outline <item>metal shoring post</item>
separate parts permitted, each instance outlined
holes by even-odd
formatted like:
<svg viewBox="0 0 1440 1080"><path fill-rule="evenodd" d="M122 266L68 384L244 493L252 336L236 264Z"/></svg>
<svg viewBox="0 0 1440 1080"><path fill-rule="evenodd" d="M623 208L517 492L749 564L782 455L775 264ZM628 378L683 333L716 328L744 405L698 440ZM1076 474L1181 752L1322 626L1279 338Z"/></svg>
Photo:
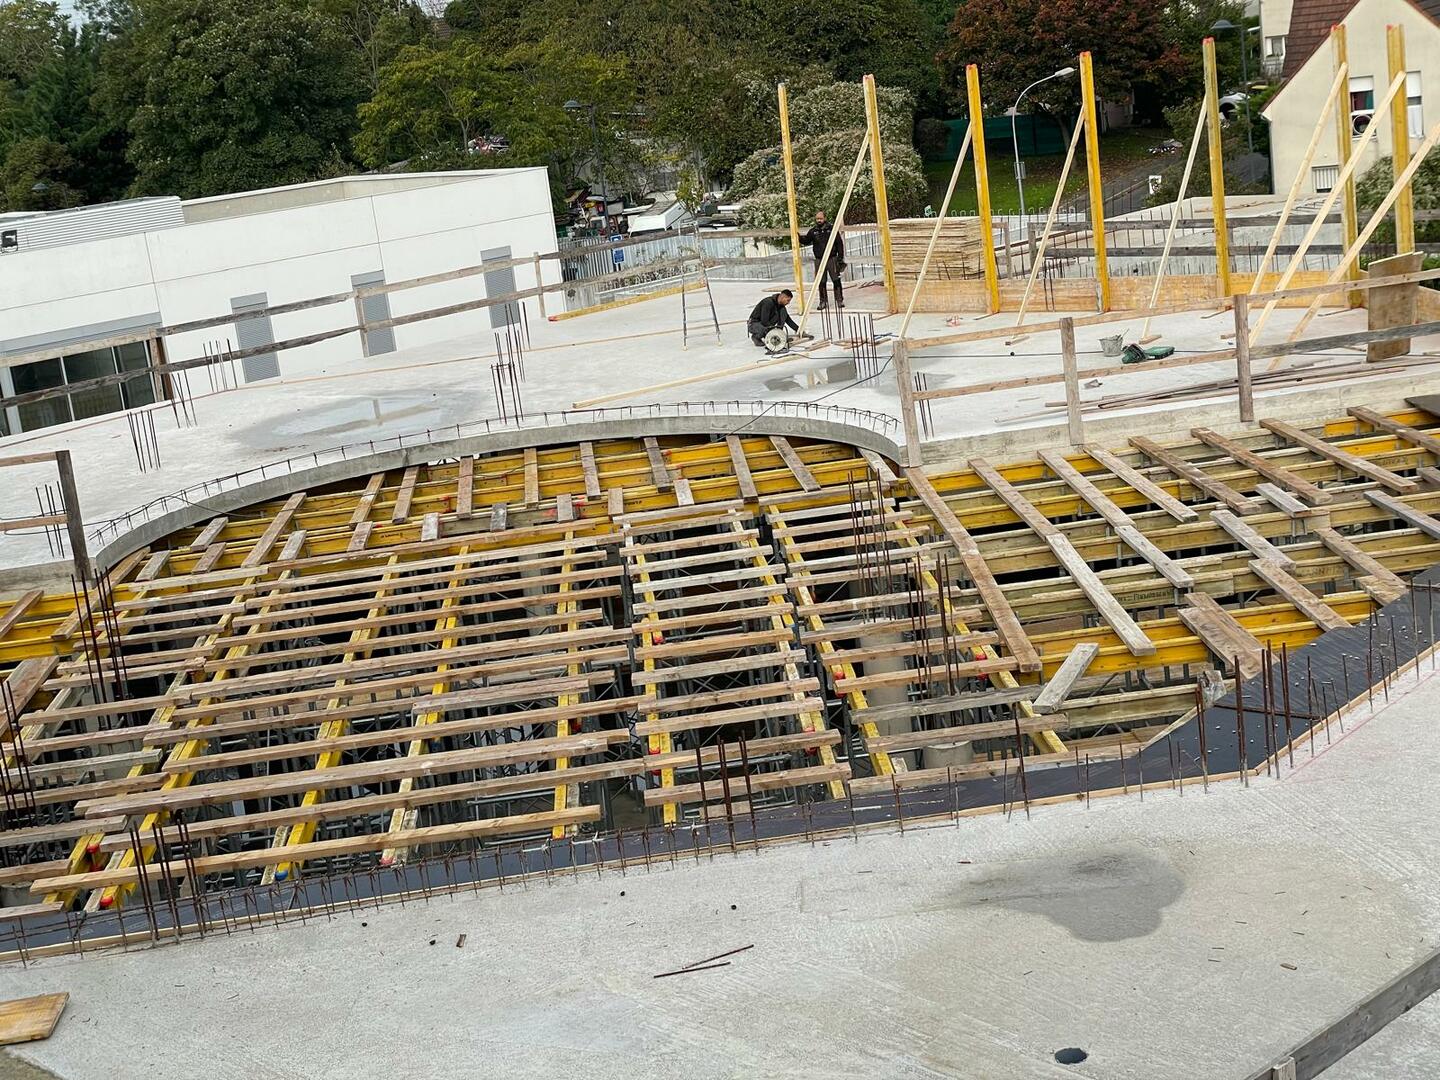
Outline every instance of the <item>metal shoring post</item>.
<svg viewBox="0 0 1440 1080"><path fill-rule="evenodd" d="M1204 695L1197 676L1195 687L1197 733L1199 746L1203 790L1208 793L1208 759L1206 741Z"/></svg>
<svg viewBox="0 0 1440 1080"><path fill-rule="evenodd" d="M1233 658L1235 678L1235 699L1237 750L1237 767L1239 768L1242 785L1248 787L1248 750L1245 729L1245 714L1243 688L1244 681L1241 673L1238 654Z"/></svg>
<svg viewBox="0 0 1440 1080"><path fill-rule="evenodd" d="M1290 688L1288 658L1288 643L1282 643L1281 669L1283 708L1290 768L1294 769L1294 738L1292 732L1292 713L1290 699ZM1312 755L1313 753L1313 728L1312 730Z"/></svg>

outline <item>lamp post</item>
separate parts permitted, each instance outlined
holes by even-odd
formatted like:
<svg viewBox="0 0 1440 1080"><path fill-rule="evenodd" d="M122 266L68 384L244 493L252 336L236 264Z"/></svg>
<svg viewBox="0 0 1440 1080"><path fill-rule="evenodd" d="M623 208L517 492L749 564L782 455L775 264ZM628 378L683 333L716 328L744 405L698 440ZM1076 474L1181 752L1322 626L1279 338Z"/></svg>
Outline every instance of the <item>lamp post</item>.
<svg viewBox="0 0 1440 1080"><path fill-rule="evenodd" d="M596 117L596 106L592 103L581 103L574 99L570 99L562 107L569 112L588 111L594 150L600 174L603 204L602 218L608 221L608 186L605 174L605 167L598 132Z"/></svg>
<svg viewBox="0 0 1440 1080"><path fill-rule="evenodd" d="M1258 32L1258 28L1247 28L1236 25L1223 18L1218 20L1210 27L1211 33L1220 33L1232 30L1239 31L1239 37L1242 75L1242 91L1245 96L1245 109L1247 121L1247 145L1249 152L1254 153L1253 136L1249 98L1248 61L1248 34Z"/></svg>
<svg viewBox="0 0 1440 1080"><path fill-rule="evenodd" d="M1023 186L1024 171L1019 152L1018 143L1017 120L1022 99L1035 87L1053 79L1067 77L1075 73L1075 67L1065 67L1041 79L1035 81L1021 91L1009 113L1012 121L1012 144L1014 152L1014 168L1017 184L1022 222L1022 234L1028 242L1029 233ZM983 139L983 120L982 129L975 137Z"/></svg>

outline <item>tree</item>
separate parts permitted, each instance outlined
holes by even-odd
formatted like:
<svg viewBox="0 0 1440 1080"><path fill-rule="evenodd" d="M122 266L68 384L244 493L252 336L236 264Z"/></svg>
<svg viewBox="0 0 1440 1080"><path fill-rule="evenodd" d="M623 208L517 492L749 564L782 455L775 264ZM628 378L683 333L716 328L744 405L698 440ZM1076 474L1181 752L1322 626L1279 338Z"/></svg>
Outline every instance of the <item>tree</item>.
<svg viewBox="0 0 1440 1080"><path fill-rule="evenodd" d="M1244 0L1172 0L1162 8L1160 18L1161 36L1157 55L1135 76L1136 113L1153 121L1161 119L1164 109L1203 97L1204 87L1202 42L1207 37L1215 37L1218 79L1222 94L1240 83L1241 70L1238 32L1215 33L1210 29L1217 21L1225 20L1237 26L1245 25ZM1252 77L1260 74L1257 59L1248 69Z"/></svg>
<svg viewBox="0 0 1440 1080"><path fill-rule="evenodd" d="M36 137L19 140L8 146L0 173L0 211L36 211L61 209L80 205L84 197L68 185L64 179L74 166L65 147L49 139Z"/></svg>
<svg viewBox="0 0 1440 1080"><path fill-rule="evenodd" d="M1360 213L1361 226L1372 215L1394 184L1393 158L1386 156L1376 161L1356 183L1356 198ZM1414 207L1418 211L1440 210L1440 155L1431 154L1419 165L1410 183ZM1420 243L1435 243L1440 235L1440 221L1424 220L1415 222L1416 240ZM1376 229L1373 236L1376 243L1393 245L1395 238L1393 211Z"/></svg>
<svg viewBox="0 0 1440 1080"><path fill-rule="evenodd" d="M862 85L855 83L834 83L801 93L791 103L792 144L798 208L801 219L808 220L818 209L834 216L837 212L867 126ZM921 161L910 142L914 101L905 90L879 86L877 92L889 211L892 217L917 216L928 197ZM781 229L788 223L785 180L781 147L773 146L758 150L737 166L728 197L741 203L740 219L748 228ZM846 212L847 221L873 220L876 212L871 171L863 166Z"/></svg>
<svg viewBox="0 0 1440 1080"><path fill-rule="evenodd" d="M412 0L320 0L322 8L343 30L358 53L370 94L378 87L380 71L395 58L405 46L425 43L433 39L434 35L429 16Z"/></svg>
<svg viewBox="0 0 1440 1080"><path fill-rule="evenodd" d="M1077 67L1080 52L1092 52L1098 95L1116 102L1127 98L1138 74L1164 50L1160 6L1138 0L964 0L950 26L949 39L940 56L956 101L965 101L965 67L972 63L979 65L988 111L996 115L1010 106L1026 86L1065 67ZM1035 89L1026 100L1064 121L1072 121L1078 114L1081 100L1078 76L1052 80Z"/></svg>
<svg viewBox="0 0 1440 1080"><path fill-rule="evenodd" d="M141 0L139 22L127 42L123 58L140 99L130 126L129 158L136 170L136 194L164 193L192 197L313 180L345 168L357 104L364 95L360 59L337 22L307 0L273 0L261 6L249 0Z"/></svg>
<svg viewBox="0 0 1440 1080"><path fill-rule="evenodd" d="M29 82L39 70L54 59L61 37L67 26L67 20L59 12L58 5L50 0L0 0L0 79L23 85Z"/></svg>

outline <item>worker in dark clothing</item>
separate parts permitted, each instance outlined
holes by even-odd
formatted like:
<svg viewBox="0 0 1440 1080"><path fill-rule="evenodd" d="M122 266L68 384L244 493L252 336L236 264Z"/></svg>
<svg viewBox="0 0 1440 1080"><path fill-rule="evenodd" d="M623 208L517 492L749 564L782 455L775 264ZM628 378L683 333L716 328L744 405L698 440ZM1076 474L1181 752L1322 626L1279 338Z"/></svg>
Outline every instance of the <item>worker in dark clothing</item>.
<svg viewBox="0 0 1440 1080"><path fill-rule="evenodd" d="M798 326L789 315L786 309L794 294L787 288L772 296L765 296L751 312L747 326L748 331L754 344L761 347L765 345L764 337L770 330L783 326L798 331Z"/></svg>
<svg viewBox="0 0 1440 1080"><path fill-rule="evenodd" d="M829 259L822 272L821 263L834 228L827 220L824 211L816 212L814 226L800 237L801 242L811 246L815 263L815 274L820 283L820 296L819 309L828 308L828 282L834 281L837 308L844 308L842 272L845 268L843 234L837 235Z"/></svg>

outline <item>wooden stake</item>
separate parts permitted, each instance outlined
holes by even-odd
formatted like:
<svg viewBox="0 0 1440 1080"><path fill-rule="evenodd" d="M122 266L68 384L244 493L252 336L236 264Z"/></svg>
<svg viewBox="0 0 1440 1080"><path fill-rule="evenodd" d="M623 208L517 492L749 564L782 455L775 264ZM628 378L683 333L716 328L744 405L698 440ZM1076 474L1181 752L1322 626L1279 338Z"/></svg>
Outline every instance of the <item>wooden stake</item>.
<svg viewBox="0 0 1440 1080"><path fill-rule="evenodd" d="M1167 270L1169 258L1201 139L1206 127L1207 111L1201 108L1198 114L1169 227L1152 289L1149 306L1153 311L1158 305L1161 288ZM1149 337L1151 318L1147 316L1142 326L1140 344L1145 344L1154 339Z"/></svg>
<svg viewBox="0 0 1440 1080"><path fill-rule="evenodd" d="M1398 183L1405 171L1410 159L1410 139L1408 127L1408 87L1404 107L1391 109L1393 175ZM1396 236L1396 254L1411 253L1415 248L1413 196L1408 185L1403 186L1395 204ZM1399 25L1391 25L1386 27L1387 53L1390 78L1408 78L1406 67L1404 27Z"/></svg>
<svg viewBox="0 0 1440 1080"><path fill-rule="evenodd" d="M1064 371L1068 437L1072 447L1081 447L1084 443L1080 395L1073 318L1061 318L1060 336Z"/></svg>
<svg viewBox="0 0 1440 1080"><path fill-rule="evenodd" d="M1029 299L1043 263L1043 258L1054 227L1068 178L1081 137L1088 126L1083 112L1075 128L1048 216L1039 246L1033 256L1031 270L1017 317L1016 327L1022 326L1027 310ZM1017 338L1007 339L1007 344L1021 339Z"/></svg>
<svg viewBox="0 0 1440 1080"><path fill-rule="evenodd" d="M1337 161L1342 172L1354 153L1349 104L1348 77L1335 91L1335 128L1337 144ZM1346 247L1352 244L1358 234L1358 213L1355 186L1352 178L1347 177L1343 184L1335 184L1341 190L1342 220ZM1336 70L1344 66L1348 72L1347 30L1343 25L1335 25L1330 32ZM1354 280L1358 277L1358 264L1351 263L1345 266L1347 279ZM1358 295L1353 295L1351 302L1352 307L1359 303Z"/></svg>
<svg viewBox="0 0 1440 1080"><path fill-rule="evenodd" d="M795 281L795 294L804 305L804 289L802 259L800 248L797 200L793 166L792 145L788 113L788 92L786 84L781 82L777 91L782 144L782 159L785 174L789 228L792 250L792 262Z"/></svg>
<svg viewBox="0 0 1440 1080"><path fill-rule="evenodd" d="M980 228L984 276L987 290L987 310L991 315L1000 311L1000 298L997 263L995 250L983 120L983 111L978 66L970 63L966 71L970 123L980 135L973 140L973 148L978 204L978 223Z"/></svg>
<svg viewBox="0 0 1440 1080"><path fill-rule="evenodd" d="M884 280L887 294L887 312L892 313L898 312L898 297L895 280L884 166L884 162L876 84L873 74L867 74L864 78L864 89L871 156L871 164L877 222L880 240Z"/></svg>
<svg viewBox="0 0 1440 1080"><path fill-rule="evenodd" d="M1203 43L1205 84L1206 88L1205 105L1207 120L1211 183L1212 214L1217 262L1217 295L1223 298L1232 294L1228 245L1229 241L1225 202L1224 165L1214 37L1206 37Z"/></svg>
<svg viewBox="0 0 1440 1080"><path fill-rule="evenodd" d="M1106 243L1103 186L1100 167L1097 104L1091 53L1086 51L1080 54L1081 95L1086 135L1086 147L1090 200L1090 212L1095 254L1095 274L1099 288L1099 311L1104 312L1111 309L1111 285L1109 277Z"/></svg>
<svg viewBox="0 0 1440 1080"><path fill-rule="evenodd" d="M1254 417L1250 354L1249 350L1248 295L1238 294L1233 297L1233 311L1236 337L1235 344L1239 409L1239 417L1242 422L1253 422Z"/></svg>

